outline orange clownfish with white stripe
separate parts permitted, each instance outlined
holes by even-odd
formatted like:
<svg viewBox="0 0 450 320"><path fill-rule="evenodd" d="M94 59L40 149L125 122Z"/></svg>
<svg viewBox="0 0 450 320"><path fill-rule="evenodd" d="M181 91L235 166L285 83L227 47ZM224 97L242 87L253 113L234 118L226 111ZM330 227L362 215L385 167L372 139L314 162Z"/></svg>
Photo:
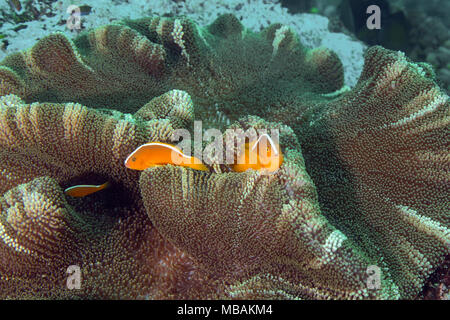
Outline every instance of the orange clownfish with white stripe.
<svg viewBox="0 0 450 320"><path fill-rule="evenodd" d="M127 168L135 170L144 170L150 167L169 164L187 167L195 170L208 171L208 168L196 157L185 155L180 149L173 145L160 142L150 142L140 146L135 150L125 159L124 163ZM235 163L231 165L232 170L236 172L243 172L249 169L261 171L274 172L280 167L283 161L283 157L279 145L274 142L268 134L262 134L257 140L246 143L242 146L242 150ZM107 188L111 185L109 182L99 185L77 185L66 189L65 193L70 196L75 197L83 197Z"/></svg>
<svg viewBox="0 0 450 320"><path fill-rule="evenodd" d="M144 170L153 166L170 164L182 166L197 170L208 171L208 169L198 158L186 155L178 148L170 144L159 142L152 142L140 146L127 157L125 161L125 166L130 169L139 170ZM283 161L283 157L279 145L274 142L268 134L263 134L256 140L245 144L242 151L235 164L231 165L232 170L238 172L242 172L249 169L258 170L265 170L269 172L276 171L281 165Z"/></svg>
<svg viewBox="0 0 450 320"><path fill-rule="evenodd" d="M283 157L279 145L273 141L271 137L267 134L262 134L257 140L246 143L242 146L241 152L237 159L236 163L232 165L233 171L239 172L243 172L250 169L261 171L274 172L280 167L283 161Z"/></svg>
<svg viewBox="0 0 450 320"><path fill-rule="evenodd" d="M68 188L64 191L66 195L68 195L72 197L84 197L91 194L105 189L109 187L110 187L110 183L106 181L106 183L99 185L79 185L73 186Z"/></svg>
<svg viewBox="0 0 450 320"><path fill-rule="evenodd" d="M152 142L140 146L127 157L124 163L127 168L137 170L144 170L150 167L169 164L177 165L203 171L208 171L208 168L196 157L186 155L178 148L170 144L159 142Z"/></svg>

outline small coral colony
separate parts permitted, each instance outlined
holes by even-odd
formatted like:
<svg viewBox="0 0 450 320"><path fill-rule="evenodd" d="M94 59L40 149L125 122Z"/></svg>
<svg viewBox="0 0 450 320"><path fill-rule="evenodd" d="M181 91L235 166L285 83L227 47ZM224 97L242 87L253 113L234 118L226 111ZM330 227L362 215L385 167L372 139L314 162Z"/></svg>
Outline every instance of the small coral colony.
<svg viewBox="0 0 450 320"><path fill-rule="evenodd" d="M412 63L404 54L375 46L367 49L363 71L354 89L343 87L343 66L335 53L325 48L305 49L292 30L277 23L257 33L248 30L232 14L225 14L204 28L185 18L156 17L123 21L82 33L72 41L59 32L46 36L29 49L9 55L0 64L0 298L81 299L411 299L419 297L431 280L441 275L450 251L449 182L449 98L437 85L432 68L426 63ZM80 270L82 277L77 288L69 285L70 275L65 270Z"/></svg>

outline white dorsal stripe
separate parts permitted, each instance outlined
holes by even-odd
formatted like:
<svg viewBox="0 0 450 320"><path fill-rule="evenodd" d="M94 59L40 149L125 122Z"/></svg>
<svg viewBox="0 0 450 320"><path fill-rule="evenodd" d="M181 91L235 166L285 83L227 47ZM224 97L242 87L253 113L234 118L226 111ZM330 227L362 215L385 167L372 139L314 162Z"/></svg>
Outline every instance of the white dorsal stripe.
<svg viewBox="0 0 450 320"><path fill-rule="evenodd" d="M130 158L131 158L142 148L152 146L160 146L168 148L185 158L189 159L190 157L181 152L179 149L173 146L166 144L154 142L152 143L148 143L140 146L135 150L125 159L124 164L126 164Z"/></svg>
<svg viewBox="0 0 450 320"><path fill-rule="evenodd" d="M69 191L75 188L85 187L98 188L102 187L103 185L103 184L101 185L78 185L70 187L66 189L65 189L64 193L65 192Z"/></svg>
<svg viewBox="0 0 450 320"><path fill-rule="evenodd" d="M262 134L258 139L253 147L251 151L255 151L254 150L258 145L263 137L264 137L268 140L272 150L274 151L274 155L277 156L278 156L278 152L276 144L274 142L268 134Z"/></svg>

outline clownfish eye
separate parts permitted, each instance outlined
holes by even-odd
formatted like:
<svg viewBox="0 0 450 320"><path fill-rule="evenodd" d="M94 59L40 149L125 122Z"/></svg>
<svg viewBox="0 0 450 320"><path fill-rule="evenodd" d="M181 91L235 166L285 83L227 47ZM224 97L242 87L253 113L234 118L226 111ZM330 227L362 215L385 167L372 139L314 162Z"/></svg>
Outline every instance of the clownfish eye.
<svg viewBox="0 0 450 320"><path fill-rule="evenodd" d="M133 157L131 160L134 162L137 160L136 157Z"/></svg>
<svg viewBox="0 0 450 320"><path fill-rule="evenodd" d="M271 149L268 145L266 148L266 154L270 153ZM263 148L259 149L261 150L262 153L264 149Z"/></svg>

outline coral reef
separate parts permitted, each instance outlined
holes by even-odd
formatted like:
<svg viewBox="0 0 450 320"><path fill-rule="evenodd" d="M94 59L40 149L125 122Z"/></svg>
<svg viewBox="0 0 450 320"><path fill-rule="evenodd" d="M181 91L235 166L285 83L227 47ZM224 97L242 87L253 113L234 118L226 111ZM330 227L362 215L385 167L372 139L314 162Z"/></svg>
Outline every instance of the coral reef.
<svg viewBox="0 0 450 320"><path fill-rule="evenodd" d="M173 128L169 119L150 119L149 113L159 107L149 102L139 112L147 115L145 121L112 110L100 112L73 103L61 104L25 104L15 96L8 95L1 98L1 157L3 161L1 172L2 197L0 201L1 215L0 229L1 247L0 252L1 298L143 298L164 293L167 297L176 293L176 286L182 286L182 281L191 281L190 290L202 284L196 278L188 276L194 268L188 256L168 243L151 226L140 202L137 172L125 169L123 159L139 145L148 140L170 141ZM107 195L84 199L66 199L60 186L67 186L84 179L108 179L114 185ZM83 272L83 290L68 290L65 284L66 270L69 265L79 265ZM186 121L186 114L192 114L192 106L182 101L174 106L182 116L177 121ZM164 113L171 114L172 106L168 106ZM181 95L176 90L173 94L174 100ZM162 269L161 264L169 268Z"/></svg>
<svg viewBox="0 0 450 320"><path fill-rule="evenodd" d="M322 198L324 214L341 227L345 234L356 234L361 230L373 230L368 233L368 239L361 240L380 251L403 295L420 289L423 284L416 276L429 274L450 249L449 234L449 209L448 197L449 159L448 145L450 113L448 96L437 88L432 78L431 66L412 64L399 52L390 52L380 47L372 47L367 51L365 68L355 89L332 102L320 107L323 111L310 127L310 134L305 135L303 146L306 160L310 165L312 177ZM329 147L317 149L316 139L321 139L323 145L332 146L336 154L331 156Z"/></svg>
<svg viewBox="0 0 450 320"><path fill-rule="evenodd" d="M450 25L448 25L448 18L446 17L426 16L422 13L415 12L410 14L414 28L411 32L411 38L414 39L414 48L411 53L410 56L417 61L426 61L432 65L436 73L437 78L442 88L443 88L450 92L450 67L449 63L450 59ZM439 11L445 12L449 10L443 8ZM439 3L440 8L444 3Z"/></svg>
<svg viewBox="0 0 450 320"><path fill-rule="evenodd" d="M22 18L18 21L10 16L17 16L14 10L9 9L5 0L4 9L0 8L0 24L4 38L0 43L4 48L0 52L0 61L8 54L31 47L34 43L52 32L61 32L71 39L77 36L81 30L89 30L124 19L136 19L154 15L167 17L180 16L189 17L202 27L209 25L219 16L223 14L233 13L247 28L253 31L259 31L273 23L282 23L292 28L298 35L304 45L309 48L326 47L336 52L343 64L345 72L344 77L346 85L354 86L362 69L363 59L363 52L366 46L348 35L330 31L328 26L329 21L326 17L316 14L289 14L286 8L282 7L278 0L211 0L206 3L202 0L179 1L165 0L144 1L140 0L116 0L112 3L108 0L85 1L75 0L48 0L44 1L26 0L27 9ZM75 16L71 17L69 7L74 5L80 8L79 29L74 27L76 23ZM33 12L32 17L25 13Z"/></svg>
<svg viewBox="0 0 450 320"><path fill-rule="evenodd" d="M436 79L441 88L450 93L450 69L448 63L450 59L450 25L447 13L450 9L450 3L437 0L424 1L414 0L374 0L370 1L356 0L336 0L332 1L316 1L320 13L326 15L330 20L331 28L336 32L353 34L368 45L380 45L391 50L400 50L406 53L408 57L417 62L424 61L432 65L436 73ZM366 26L367 15L366 10L369 5L378 5L382 13L381 20L381 30L368 30Z"/></svg>
<svg viewBox="0 0 450 320"><path fill-rule="evenodd" d="M334 52L323 48L309 50L303 47L292 30L277 23L256 34L244 28L233 15L223 15L203 29L187 18L151 18L128 20L84 33L72 41L60 33L43 38L31 49L8 56L0 67L0 155L1 159L0 240L0 297L89 298L219 298L392 299L417 297L430 279L435 280L450 250L448 171L449 99L435 83L434 74L428 63L413 64L401 53L374 46L366 52L363 73L353 90L344 86L343 66ZM175 128L190 128L194 119L216 128L277 128L280 132L280 143L285 159L278 173L266 176L257 171L233 172L226 165L212 164L208 173L170 165L139 171L127 170L122 162L137 146L149 141L169 142ZM60 189L87 179L93 184L111 180L112 188L84 199L66 199ZM66 267L75 263L84 271L82 290L69 290L65 287ZM380 267L380 288L368 287L368 269Z"/></svg>
<svg viewBox="0 0 450 320"><path fill-rule="evenodd" d="M440 87L450 93L450 67L448 63L450 59L450 25L447 13L450 9L450 3L437 0L424 1L416 0L336 0L322 1L318 0L296 1L282 0L281 4L297 12L310 12L311 9L329 19L329 29L333 31L332 35L337 38L345 34L352 38L356 37L368 46L379 45L392 50L400 50L415 62L425 61L432 65L436 73L436 78ZM370 5L377 5L382 13L381 18L381 28L369 30L366 24L369 15L365 12ZM338 41L330 49L336 51L342 60L341 54L337 52ZM325 40L321 45L328 46ZM349 55L350 50L345 54Z"/></svg>
<svg viewBox="0 0 450 320"><path fill-rule="evenodd" d="M10 55L2 61L0 68L3 94L16 93L26 102L39 101L76 101L90 107L106 108L113 104L119 111L133 113L150 99L174 88L188 91L197 107L196 116L204 121L214 116L211 112L211 106L217 105L219 111L231 120L237 120L239 114L265 113L266 105L278 103L281 92L284 100L306 93L326 93L340 89L343 84L342 65L335 53L325 48L321 48L308 51L300 45L298 39L292 30L279 24L275 24L256 34L244 28L233 15L223 15L207 28L201 29L190 20L185 18L173 19L159 17L123 22L119 24L109 25L81 35L73 42L60 33L53 34L40 40L37 44L28 50ZM257 85L261 90L248 90Z"/></svg>
<svg viewBox="0 0 450 320"><path fill-rule="evenodd" d="M141 191L150 219L157 230L179 248L188 253L204 268L212 273L213 278L224 279L233 285L225 290L226 295L233 298L311 298L315 299L396 297L395 285L387 278L383 283L383 290L373 291L367 289L365 281L366 270L370 262L348 241L346 236L326 221L320 211L314 185L306 172L299 145L291 129L285 126L265 122L258 118L251 117L234 126L244 129L275 128L280 130L280 140L284 147L285 159L281 169L275 175L262 175L257 171L214 173L208 173L169 166L161 167L145 171L140 178Z"/></svg>

